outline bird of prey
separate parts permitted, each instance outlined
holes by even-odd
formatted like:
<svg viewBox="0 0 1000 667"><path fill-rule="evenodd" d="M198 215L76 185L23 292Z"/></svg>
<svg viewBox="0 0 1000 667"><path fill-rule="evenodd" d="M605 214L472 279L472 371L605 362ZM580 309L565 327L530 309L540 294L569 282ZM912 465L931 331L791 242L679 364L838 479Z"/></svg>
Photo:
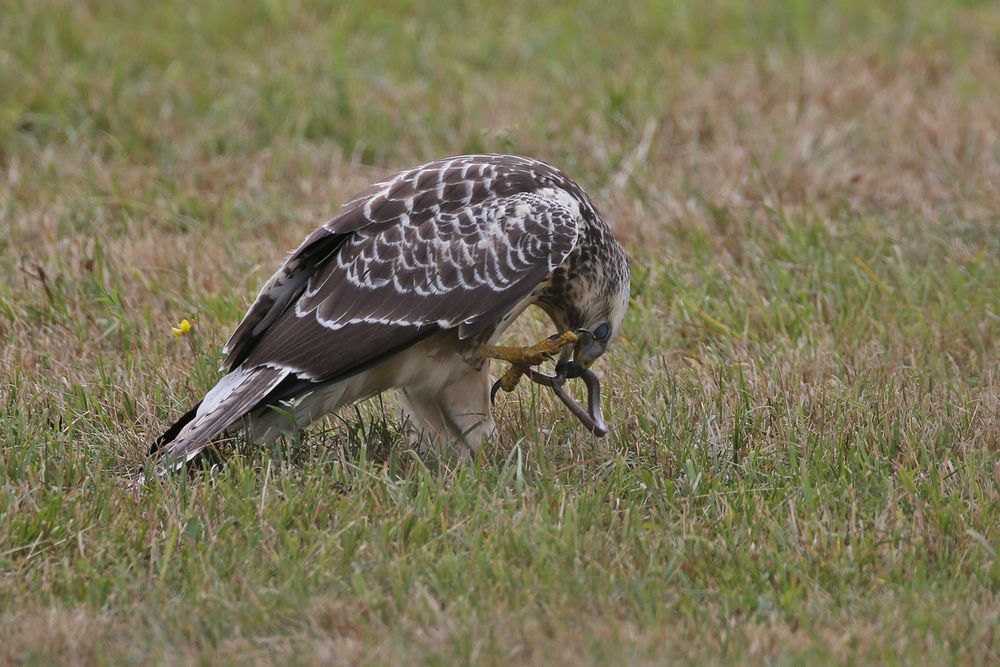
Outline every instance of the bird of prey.
<svg viewBox="0 0 1000 667"><path fill-rule="evenodd" d="M190 462L223 433L243 424L254 442L266 443L283 433L300 428L348 404L390 389L399 389L405 417L421 438L471 454L496 430L491 414L490 357L512 362L499 384L509 392L523 373L558 390L565 378L582 377L598 388L590 366L619 334L629 299L630 273L626 254L582 188L558 169L533 158L494 154L451 157L402 171L375 183L345 203L334 217L311 233L264 285L225 347L224 378L154 443L149 454L160 474ZM546 311L560 334L528 348L496 346L505 329L531 304ZM594 395L589 419L564 393L556 391L592 431L603 431L603 424L594 425ZM530 368L558 355L554 377Z"/></svg>

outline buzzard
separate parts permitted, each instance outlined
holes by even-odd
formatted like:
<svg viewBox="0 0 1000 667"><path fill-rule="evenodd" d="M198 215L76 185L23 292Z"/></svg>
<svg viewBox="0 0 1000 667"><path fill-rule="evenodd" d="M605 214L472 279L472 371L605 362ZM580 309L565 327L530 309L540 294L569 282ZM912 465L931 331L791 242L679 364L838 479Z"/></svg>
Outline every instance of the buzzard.
<svg viewBox="0 0 1000 667"><path fill-rule="evenodd" d="M582 188L556 168L537 160L511 155L466 155L439 160L397 173L368 187L342 206L336 216L310 234L263 287L225 347L224 377L150 447L150 456L160 474L194 459L216 438L242 422L255 442L268 442L290 429L301 428L341 407L389 389L400 389L404 413L419 437L471 454L496 430L489 407L498 386L511 391L522 374L551 387L590 430L600 435L607 431L599 412L599 383L589 367L619 334L629 299L630 274L626 255ZM532 304L543 308L561 333L529 348L494 345L513 320ZM564 380L582 376L590 391L589 413L573 402L561 388ZM511 367L490 391L490 358L511 362ZM531 368L558 355L554 376Z"/></svg>

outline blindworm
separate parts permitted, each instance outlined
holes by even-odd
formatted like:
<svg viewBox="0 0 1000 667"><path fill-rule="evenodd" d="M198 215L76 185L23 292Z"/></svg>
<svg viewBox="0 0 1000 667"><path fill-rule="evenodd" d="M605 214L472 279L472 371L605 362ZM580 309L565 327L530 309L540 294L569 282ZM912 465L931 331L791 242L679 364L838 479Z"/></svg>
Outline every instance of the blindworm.
<svg viewBox="0 0 1000 667"><path fill-rule="evenodd" d="M598 376L588 368L579 376L584 382L588 390L587 411L579 404L564 390L563 385L566 379L548 375L530 368L527 373L532 381L540 385L550 387L556 395L590 432L599 437L605 436L608 431L607 425L602 416L600 404L600 382ZM492 403L501 381L497 381L492 388L490 397Z"/></svg>

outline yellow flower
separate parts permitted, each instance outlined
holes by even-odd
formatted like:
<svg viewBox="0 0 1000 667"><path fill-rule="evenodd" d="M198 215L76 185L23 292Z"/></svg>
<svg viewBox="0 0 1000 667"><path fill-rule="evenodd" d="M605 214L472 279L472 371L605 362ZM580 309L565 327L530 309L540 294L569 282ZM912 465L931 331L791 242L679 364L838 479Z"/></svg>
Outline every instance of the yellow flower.
<svg viewBox="0 0 1000 667"><path fill-rule="evenodd" d="M171 332L175 338L180 338L189 333L192 327L190 321L186 319L182 319L177 326L171 328Z"/></svg>

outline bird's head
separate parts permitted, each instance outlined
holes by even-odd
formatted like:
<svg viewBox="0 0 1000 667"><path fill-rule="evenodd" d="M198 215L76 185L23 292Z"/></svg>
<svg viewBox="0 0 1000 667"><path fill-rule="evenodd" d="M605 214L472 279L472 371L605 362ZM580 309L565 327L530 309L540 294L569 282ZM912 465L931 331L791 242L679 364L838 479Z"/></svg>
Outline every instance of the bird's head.
<svg viewBox="0 0 1000 667"><path fill-rule="evenodd" d="M612 342L620 333L629 301L629 272L624 261L617 268L621 269L577 289L571 290L572 298L567 308L554 319L563 330L573 331L579 338L577 343L564 349L556 366L556 376L560 378L577 378L606 352Z"/></svg>

